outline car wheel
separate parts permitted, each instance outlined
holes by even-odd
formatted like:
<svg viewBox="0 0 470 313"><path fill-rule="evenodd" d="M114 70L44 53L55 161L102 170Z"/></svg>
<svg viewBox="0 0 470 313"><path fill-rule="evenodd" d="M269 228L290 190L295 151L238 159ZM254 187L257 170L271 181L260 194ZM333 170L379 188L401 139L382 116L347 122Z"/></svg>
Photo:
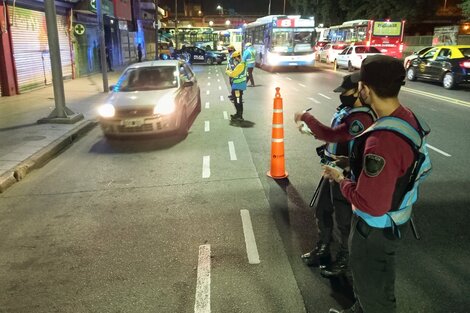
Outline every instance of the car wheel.
<svg viewBox="0 0 470 313"><path fill-rule="evenodd" d="M216 63L219 65L222 64L222 61L220 61Z"/></svg>
<svg viewBox="0 0 470 313"><path fill-rule="evenodd" d="M407 79L410 81L416 81L417 79L416 70L414 68L410 67L407 71Z"/></svg>
<svg viewBox="0 0 470 313"><path fill-rule="evenodd" d="M348 70L349 72L353 72L354 71L354 67L352 65L350 61L348 63Z"/></svg>
<svg viewBox="0 0 470 313"><path fill-rule="evenodd" d="M208 58L207 60L207 64L211 65L214 64L214 59L212 58Z"/></svg>
<svg viewBox="0 0 470 313"><path fill-rule="evenodd" d="M452 89L457 86L456 85L454 77L455 76L451 73L449 72L445 74L443 80L443 87L446 89Z"/></svg>

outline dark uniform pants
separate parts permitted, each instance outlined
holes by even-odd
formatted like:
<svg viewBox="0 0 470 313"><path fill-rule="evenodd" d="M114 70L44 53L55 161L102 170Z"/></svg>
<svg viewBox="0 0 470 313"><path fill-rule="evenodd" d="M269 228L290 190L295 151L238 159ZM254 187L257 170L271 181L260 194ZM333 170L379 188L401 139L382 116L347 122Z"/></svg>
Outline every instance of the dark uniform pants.
<svg viewBox="0 0 470 313"><path fill-rule="evenodd" d="M254 86L255 84L253 74L254 67L248 67L247 70L247 82L250 81L251 85Z"/></svg>
<svg viewBox="0 0 470 313"><path fill-rule="evenodd" d="M232 92L233 102L236 110L236 114L241 117L243 114L243 90L239 90L234 89Z"/></svg>
<svg viewBox="0 0 470 313"><path fill-rule="evenodd" d="M313 205L313 208L316 216L319 233L319 238L323 243L330 244L334 225L333 220L333 213L335 214L335 218L341 237L341 245L343 249L348 249L348 240L350 232L352 211L351 204L346 200L342 194L338 183L334 182L330 183L328 179L322 179L319 186L318 195Z"/></svg>
<svg viewBox="0 0 470 313"><path fill-rule="evenodd" d="M351 269L353 277L354 293L365 313L396 313L395 284L395 255L397 251L401 240L395 239L390 228L383 229L370 227L357 215L353 214L351 226L352 230L349 240L349 265ZM398 227L403 237L407 227L407 223Z"/></svg>

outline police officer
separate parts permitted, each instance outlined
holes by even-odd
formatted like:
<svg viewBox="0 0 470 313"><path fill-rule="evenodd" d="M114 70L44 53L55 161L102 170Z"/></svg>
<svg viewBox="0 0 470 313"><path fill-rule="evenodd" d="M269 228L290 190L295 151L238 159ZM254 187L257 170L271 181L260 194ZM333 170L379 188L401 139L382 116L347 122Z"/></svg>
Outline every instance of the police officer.
<svg viewBox="0 0 470 313"><path fill-rule="evenodd" d="M246 89L246 74L247 68L245 63L241 59L241 55L239 51L232 52L232 57L235 67L233 70L226 70L226 74L232 79L231 84L231 91L234 105L236 110L236 114L231 115L231 121L243 121L243 93Z"/></svg>
<svg viewBox="0 0 470 313"><path fill-rule="evenodd" d="M318 227L318 242L313 250L300 256L308 266L320 266L322 275L328 277L337 276L346 272L348 263L348 240L352 214L351 205L342 195L338 184L325 179L321 179L314 198L312 202ZM373 111L368 107L363 107L358 98L358 72L344 77L341 85L333 91L340 92L340 99L341 103L333 117L330 128L323 124L310 114L302 112L295 113L294 122L304 121L316 139L328 142L322 149L322 163L332 163L340 159L344 162L348 155L348 147L349 141L371 125L375 119ZM335 262L331 264L330 244L333 230L333 212L341 235L340 248L336 256Z"/></svg>
<svg viewBox="0 0 470 313"><path fill-rule="evenodd" d="M242 57L243 61L247 64L247 69L248 73L247 76L247 80L249 80L251 84L250 86L254 88L255 84L253 74L254 69L255 65L255 61L256 53L254 48L250 42L249 42L245 44L245 50Z"/></svg>
<svg viewBox="0 0 470 313"><path fill-rule="evenodd" d="M396 302L394 290L395 272L395 255L400 244L400 238L409 224L406 218L401 224L392 219L393 213L400 204L409 181L415 159L415 150L404 137L393 131L372 131L368 131L354 140L350 160L352 178L345 178L343 174L333 168L325 166L324 177L335 180L340 186L342 193L352 204L353 216L349 241L350 263L356 300L354 306L341 312L392 313L396 312ZM405 70L400 60L384 55L367 57L361 67L359 80L359 97L364 104L372 107L379 119L371 128L385 117L393 117L409 125L415 130L419 130L419 124L411 110L401 105L398 99L399 91L405 77ZM331 308L330 313L340 311Z"/></svg>

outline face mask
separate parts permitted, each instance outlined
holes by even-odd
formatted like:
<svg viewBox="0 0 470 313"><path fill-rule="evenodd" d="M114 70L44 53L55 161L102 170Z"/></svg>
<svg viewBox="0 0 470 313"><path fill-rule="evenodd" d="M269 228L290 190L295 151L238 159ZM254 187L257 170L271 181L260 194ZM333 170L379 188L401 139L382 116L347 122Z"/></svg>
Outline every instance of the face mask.
<svg viewBox="0 0 470 313"><path fill-rule="evenodd" d="M338 96L340 97L341 104L349 107L353 107L353 106L357 99L357 97L353 95L342 95Z"/></svg>

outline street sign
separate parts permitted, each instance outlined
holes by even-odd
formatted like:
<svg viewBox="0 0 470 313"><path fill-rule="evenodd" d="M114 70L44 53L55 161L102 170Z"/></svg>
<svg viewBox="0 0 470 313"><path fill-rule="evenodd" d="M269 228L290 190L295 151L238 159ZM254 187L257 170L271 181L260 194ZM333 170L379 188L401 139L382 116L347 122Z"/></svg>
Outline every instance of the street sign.
<svg viewBox="0 0 470 313"><path fill-rule="evenodd" d="M82 24L77 24L74 26L74 30L75 34L79 35L83 35L84 34L86 29L84 25Z"/></svg>

